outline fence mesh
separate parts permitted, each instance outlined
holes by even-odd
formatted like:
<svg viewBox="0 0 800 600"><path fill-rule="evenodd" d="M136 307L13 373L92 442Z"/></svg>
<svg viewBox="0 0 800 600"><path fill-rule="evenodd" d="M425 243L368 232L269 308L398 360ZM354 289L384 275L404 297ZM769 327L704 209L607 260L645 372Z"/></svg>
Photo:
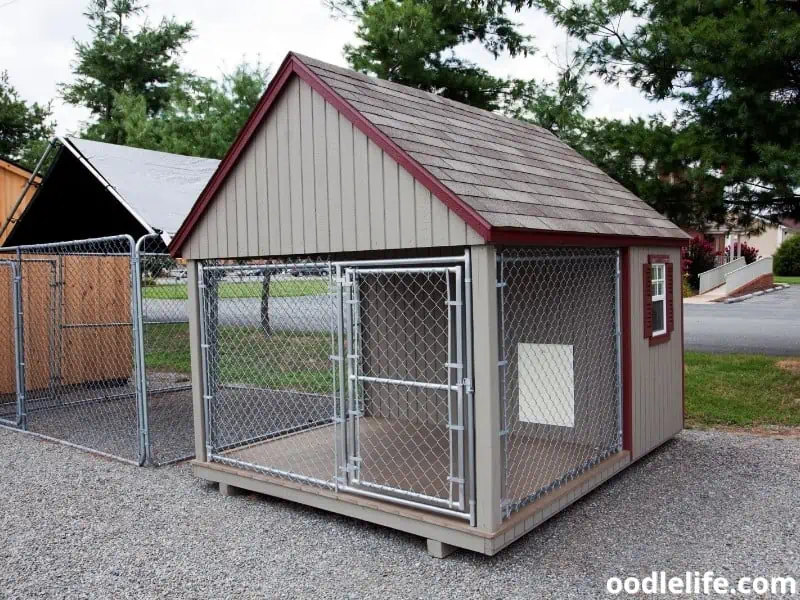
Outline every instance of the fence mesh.
<svg viewBox="0 0 800 600"><path fill-rule="evenodd" d="M166 255L166 247L158 234L141 238L137 244L128 235L0 250L0 325L6 334L0 346L4 369L0 373L0 422L131 462L163 464L193 456L192 404L191 399L186 269ZM11 270L19 274L19 310L15 310ZM13 401L17 369L23 376L16 406ZM15 327L20 333L19 353L15 359Z"/></svg>
<svg viewBox="0 0 800 600"><path fill-rule="evenodd" d="M141 279L142 333L145 373L145 388L147 396L146 413L150 461L158 465L192 457L194 450L188 308L187 268L166 253L166 246L159 235L151 235L140 239L137 244Z"/></svg>
<svg viewBox="0 0 800 600"><path fill-rule="evenodd" d="M132 241L128 236L89 241L22 248L12 254L4 254L3 258L14 257L21 277L21 328L23 332L24 380L24 409L20 425L29 431L138 463L142 456L139 435L139 412L134 352L134 324L132 316Z"/></svg>
<svg viewBox="0 0 800 600"><path fill-rule="evenodd" d="M326 262L306 261L223 266L205 265L202 270L202 334L206 348L204 355L204 374L207 393L207 442L210 460L231 464L281 477L324 486L332 486L335 473L335 404L336 372L332 364L334 321L330 266Z"/></svg>
<svg viewBox="0 0 800 600"><path fill-rule="evenodd" d="M499 253L498 284L501 335L501 402L502 434L504 442L503 505L507 515L576 477L621 448L619 351L618 342L618 255L615 249L525 249L509 248Z"/></svg>
<svg viewBox="0 0 800 600"><path fill-rule="evenodd" d="M461 322L460 270L441 268L354 269L350 271L351 290L350 317L352 328L348 338L354 350L351 361L350 412L355 417L353 424L354 480L362 487L438 503L450 508L464 508L465 454L464 436L465 420L461 383L463 379L463 337L457 324Z"/></svg>
<svg viewBox="0 0 800 600"><path fill-rule="evenodd" d="M17 264L11 260L0 259L0 333L0 394L0 424L8 426L15 426L19 425L21 414L18 405L20 391L17 387L17 371L19 367L19 356L17 352L17 341L18 335L14 315L18 310L16 290Z"/></svg>

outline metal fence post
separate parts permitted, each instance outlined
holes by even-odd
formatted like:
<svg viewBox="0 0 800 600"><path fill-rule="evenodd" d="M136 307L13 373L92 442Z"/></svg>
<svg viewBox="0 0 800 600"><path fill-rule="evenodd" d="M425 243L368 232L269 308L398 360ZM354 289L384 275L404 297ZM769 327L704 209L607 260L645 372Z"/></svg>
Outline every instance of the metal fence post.
<svg viewBox="0 0 800 600"><path fill-rule="evenodd" d="M13 292L13 300L15 320L15 341L17 408L17 416L18 426L22 429L27 431L27 419L26 394L27 388L26 383L24 329L24 311L22 287L22 265L21 250L17 249L17 261L15 266L12 270L14 283Z"/></svg>
<svg viewBox="0 0 800 600"><path fill-rule="evenodd" d="M131 236L129 240L131 256L131 303L132 331L134 346L134 362L133 360L136 399L137 405L139 449L139 466L144 465L151 456L149 433L149 422L146 387L145 364L142 330L143 326L141 293L141 267L139 253L139 243L145 238L141 238L136 243Z"/></svg>

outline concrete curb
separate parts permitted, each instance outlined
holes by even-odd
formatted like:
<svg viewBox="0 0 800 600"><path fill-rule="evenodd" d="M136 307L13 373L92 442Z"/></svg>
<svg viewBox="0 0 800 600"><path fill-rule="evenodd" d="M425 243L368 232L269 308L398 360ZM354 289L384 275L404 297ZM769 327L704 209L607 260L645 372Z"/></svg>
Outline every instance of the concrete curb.
<svg viewBox="0 0 800 600"><path fill-rule="evenodd" d="M758 296L789 288L789 284L777 284L776 286L763 290L761 290L751 293L745 295L732 298L726 298L722 303L729 304L741 302Z"/></svg>

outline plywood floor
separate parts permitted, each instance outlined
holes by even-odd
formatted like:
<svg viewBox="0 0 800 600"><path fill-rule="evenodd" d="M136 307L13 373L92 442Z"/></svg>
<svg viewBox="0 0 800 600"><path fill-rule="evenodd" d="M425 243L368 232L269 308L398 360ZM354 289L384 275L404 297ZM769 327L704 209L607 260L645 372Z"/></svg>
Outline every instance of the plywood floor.
<svg viewBox="0 0 800 600"><path fill-rule="evenodd" d="M362 458L361 477L363 481L446 499L449 495L447 478L450 472L449 457L449 440L446 428L431 424L364 416L360 421L361 454ZM326 481L333 481L335 460L334 448L335 434L333 425L327 425L227 451L224 456L247 463ZM594 447L561 441L530 438L511 435L509 442L510 451L506 498L513 500L523 499L562 477L566 473L584 464L596 451Z"/></svg>

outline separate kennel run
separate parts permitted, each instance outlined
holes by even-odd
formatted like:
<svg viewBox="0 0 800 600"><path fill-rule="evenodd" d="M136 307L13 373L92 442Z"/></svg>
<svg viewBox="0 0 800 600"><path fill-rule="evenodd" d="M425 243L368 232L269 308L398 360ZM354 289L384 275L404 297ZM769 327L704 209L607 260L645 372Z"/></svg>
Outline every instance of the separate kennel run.
<svg viewBox="0 0 800 600"><path fill-rule="evenodd" d="M163 464L192 456L191 392L188 383L188 335L185 270L165 254L159 236L148 235L135 242L129 235L2 249L0 265L0 317L8 332L2 347L3 365L0 383L3 402L0 408L2 424L136 464Z"/></svg>
<svg viewBox="0 0 800 600"><path fill-rule="evenodd" d="M243 267L202 262L198 273L207 460L298 483L386 501L475 522L474 435L471 281L468 251L462 257L343 262L275 262ZM615 249L508 249L498 252L497 280L501 394L502 504L504 517L571 481L622 448L619 322L619 253ZM230 290L242 285L266 285L270 281L269 307L233 298ZM316 285L331 290L327 296L281 297Z"/></svg>

